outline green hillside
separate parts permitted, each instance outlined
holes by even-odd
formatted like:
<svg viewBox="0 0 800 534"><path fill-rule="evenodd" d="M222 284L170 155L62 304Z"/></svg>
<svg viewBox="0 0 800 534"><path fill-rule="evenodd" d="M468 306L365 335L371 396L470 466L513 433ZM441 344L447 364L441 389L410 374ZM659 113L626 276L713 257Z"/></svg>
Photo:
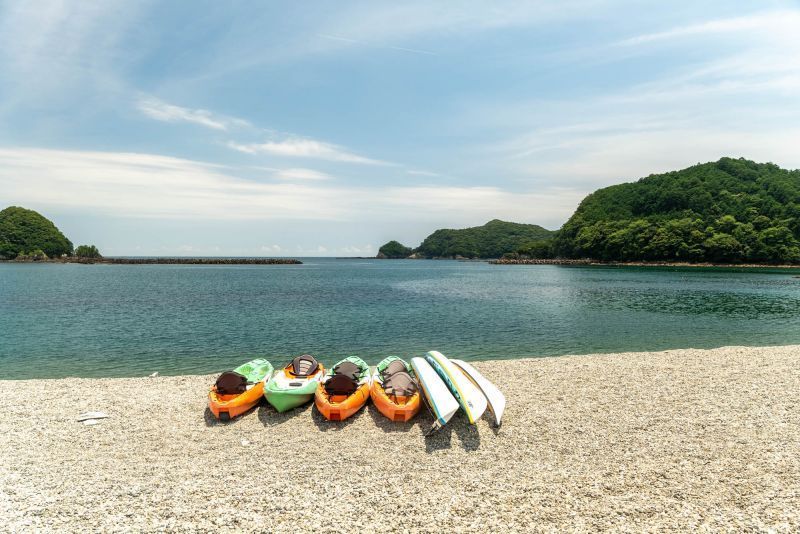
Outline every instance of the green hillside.
<svg viewBox="0 0 800 534"><path fill-rule="evenodd" d="M636 182L617 185L598 190L585 198L554 240L554 253L564 257L585 257L601 260L628 261L687 261L789 263L800 262L800 170L784 170L771 163L761 164L743 159L723 158L716 162L695 165L683 170L649 176Z"/></svg>
<svg viewBox="0 0 800 534"><path fill-rule="evenodd" d="M63 254L71 255L73 251L73 245L58 229L51 221L34 211L12 206L0 211L0 258L12 259L21 254L34 254L38 251L43 251L48 257L57 257Z"/></svg>
<svg viewBox="0 0 800 534"><path fill-rule="evenodd" d="M551 238L554 233L537 225L506 222L495 219L482 226L463 229L440 229L428 236L414 252L419 256L430 258L445 258L459 256L470 258L497 258L506 253L514 251L533 242Z"/></svg>
<svg viewBox="0 0 800 534"><path fill-rule="evenodd" d="M406 258L412 254L412 249L403 245L396 240L392 240L379 248L378 258L393 259L399 259Z"/></svg>

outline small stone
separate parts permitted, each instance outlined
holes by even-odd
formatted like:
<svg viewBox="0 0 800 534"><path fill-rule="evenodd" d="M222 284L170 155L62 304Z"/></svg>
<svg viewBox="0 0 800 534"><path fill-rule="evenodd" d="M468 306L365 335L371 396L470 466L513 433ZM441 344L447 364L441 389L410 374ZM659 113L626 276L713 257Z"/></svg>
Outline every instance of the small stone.
<svg viewBox="0 0 800 534"><path fill-rule="evenodd" d="M101 419L109 417L106 413L97 411L99 412L86 412L81 414L77 417L77 421L80 422L93 419Z"/></svg>

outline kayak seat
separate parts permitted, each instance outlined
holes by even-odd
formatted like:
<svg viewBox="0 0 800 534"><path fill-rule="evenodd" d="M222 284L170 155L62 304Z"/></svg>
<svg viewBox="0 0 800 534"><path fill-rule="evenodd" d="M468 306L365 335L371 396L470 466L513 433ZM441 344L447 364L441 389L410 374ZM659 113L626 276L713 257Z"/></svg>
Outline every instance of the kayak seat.
<svg viewBox="0 0 800 534"><path fill-rule="evenodd" d="M350 376L345 374L336 373L327 380L324 385L325 391L330 395L341 395L348 396L354 393L358 387L358 382Z"/></svg>
<svg viewBox="0 0 800 534"><path fill-rule="evenodd" d="M248 384L247 377L235 371L226 371L219 376L215 384L218 393L224 395L240 394L245 392L248 388Z"/></svg>
<svg viewBox="0 0 800 534"><path fill-rule="evenodd" d="M419 390L416 383L407 371L398 371L383 381L383 388L387 395L391 395L395 397L401 396L410 397Z"/></svg>
<svg viewBox="0 0 800 534"><path fill-rule="evenodd" d="M352 362L345 361L333 368L334 375L343 375L348 377L355 382L357 382L363 370L359 366Z"/></svg>
<svg viewBox="0 0 800 534"><path fill-rule="evenodd" d="M293 374L298 377L307 377L314 374L317 370L319 366L318 362L313 356L306 354L293 358L291 365Z"/></svg>
<svg viewBox="0 0 800 534"><path fill-rule="evenodd" d="M407 372L407 369L403 361L399 360L394 360L385 368L381 374L381 377L385 380L396 373L401 372Z"/></svg>

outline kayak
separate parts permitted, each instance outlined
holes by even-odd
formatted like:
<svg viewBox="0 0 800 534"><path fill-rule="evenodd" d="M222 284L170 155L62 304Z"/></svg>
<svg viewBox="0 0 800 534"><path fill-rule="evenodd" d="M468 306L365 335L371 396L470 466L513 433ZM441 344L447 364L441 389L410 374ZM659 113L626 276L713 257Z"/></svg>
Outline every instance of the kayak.
<svg viewBox="0 0 800 534"><path fill-rule="evenodd" d="M488 403L488 408L494 417L495 421L495 426L500 426L506 403L505 397L494 384L487 379L469 363L456 359L449 360L457 366L474 385L479 388L486 398Z"/></svg>
<svg viewBox="0 0 800 534"><path fill-rule="evenodd" d="M343 421L354 414L365 405L369 397L371 379L369 366L361 359L355 356L351 356L340 361L331 369L326 374L322 381L318 384L315 394L315 405L325 418L332 421Z"/></svg>
<svg viewBox="0 0 800 534"><path fill-rule="evenodd" d="M397 356L390 356L381 361L377 366L372 378L372 383L370 391L370 396L378 410L391 421L407 422L419 412L421 406L419 389L415 380L413 370L409 364Z"/></svg>
<svg viewBox="0 0 800 534"><path fill-rule="evenodd" d="M426 359L439 375L448 387L468 417L469 423L475 424L487 408L487 400L485 396L464 374L459 368L443 355L437 351L429 351L426 355Z"/></svg>
<svg viewBox="0 0 800 534"><path fill-rule="evenodd" d="M264 398L279 412L284 412L309 402L313 397L318 385L325 373L325 368L312 356L306 354L295 358L284 367L273 375L264 379Z"/></svg>
<svg viewBox="0 0 800 534"><path fill-rule="evenodd" d="M444 382L428 361L420 357L413 357L410 362L422 390L426 403L435 419L431 428L426 434L441 428L448 422L459 409L459 404Z"/></svg>
<svg viewBox="0 0 800 534"><path fill-rule="evenodd" d="M226 421L244 413L256 405L263 395L264 378L269 378L273 372L273 366L265 359L255 359L242 365L231 371L226 371L219 376L209 392L209 409L218 419Z"/></svg>

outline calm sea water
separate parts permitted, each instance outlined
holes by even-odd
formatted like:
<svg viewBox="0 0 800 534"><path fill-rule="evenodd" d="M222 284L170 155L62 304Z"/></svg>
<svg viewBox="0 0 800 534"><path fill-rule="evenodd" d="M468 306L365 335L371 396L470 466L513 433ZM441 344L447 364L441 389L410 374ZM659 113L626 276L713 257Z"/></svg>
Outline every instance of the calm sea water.
<svg viewBox="0 0 800 534"><path fill-rule="evenodd" d="M415 261L306 259L303 266L69 265L33 264L0 264L0 377L5 378L84 376L141 376L157 371L162 374L209 373L229 368L255 356L268 356L275 365L306 351L329 363L353 353L375 363L387 354L418 355L433 348L462 359L486 359L677 348L800 343L800 280L789 273L775 273L540 266L506 266L448 261Z"/></svg>

